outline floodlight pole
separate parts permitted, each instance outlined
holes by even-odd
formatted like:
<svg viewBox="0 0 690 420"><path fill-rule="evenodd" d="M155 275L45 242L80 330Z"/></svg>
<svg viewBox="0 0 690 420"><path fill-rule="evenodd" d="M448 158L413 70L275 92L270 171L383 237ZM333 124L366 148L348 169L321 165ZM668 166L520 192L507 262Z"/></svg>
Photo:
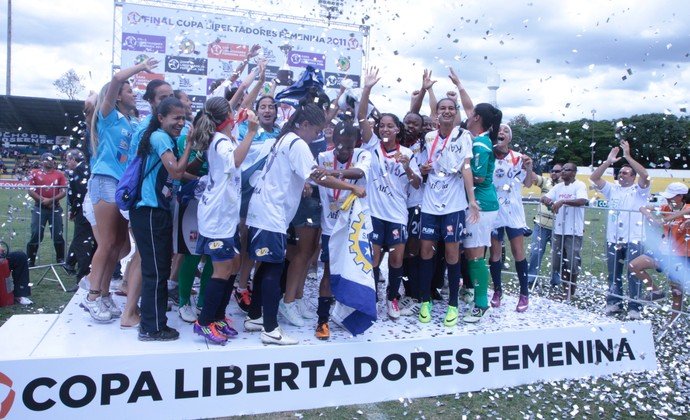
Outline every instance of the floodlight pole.
<svg viewBox="0 0 690 420"><path fill-rule="evenodd" d="M594 166L594 158L595 154L594 143L594 126L596 110L592 108L591 112L592 116L592 123L591 132L592 138L591 145L592 143L591 150L591 167L593 170Z"/></svg>
<svg viewBox="0 0 690 420"><path fill-rule="evenodd" d="M12 1L8 0L7 27L7 55L6 74L6 95L10 96L11 92L11 47L12 41L11 37L12 33L11 12L11 5Z"/></svg>

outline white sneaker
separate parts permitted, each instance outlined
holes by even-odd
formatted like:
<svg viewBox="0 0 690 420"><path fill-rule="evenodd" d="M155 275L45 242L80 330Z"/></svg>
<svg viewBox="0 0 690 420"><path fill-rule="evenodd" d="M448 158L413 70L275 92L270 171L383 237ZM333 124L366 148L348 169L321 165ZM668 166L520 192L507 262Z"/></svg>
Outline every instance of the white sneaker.
<svg viewBox="0 0 690 420"><path fill-rule="evenodd" d="M279 313L291 324L300 327L304 327L305 323L300 313L296 302L287 303L281 298L279 305Z"/></svg>
<svg viewBox="0 0 690 420"><path fill-rule="evenodd" d="M288 345L294 345L299 343L299 341L284 334L280 327L276 327L275 329L269 332L262 330L261 337L261 341L265 344Z"/></svg>
<svg viewBox="0 0 690 420"><path fill-rule="evenodd" d="M256 319L252 319L248 317L246 317L244 321L244 327L245 331L251 332L255 332L262 331L263 329L263 318L261 317Z"/></svg>
<svg viewBox="0 0 690 420"><path fill-rule="evenodd" d="M470 304L474 303L474 298L475 296L474 289L466 289L464 294L463 299L465 303Z"/></svg>
<svg viewBox="0 0 690 420"><path fill-rule="evenodd" d="M414 314L414 308L417 304L414 299L408 296L404 296L406 297L401 298L398 303L401 316L410 316Z"/></svg>
<svg viewBox="0 0 690 420"><path fill-rule="evenodd" d="M627 312L628 318L630 320L641 320L642 318L641 312L636 310L628 310L628 314Z"/></svg>
<svg viewBox="0 0 690 420"><path fill-rule="evenodd" d="M297 303L300 314L304 319L314 319L316 316L314 308L311 306L306 298L302 298L294 300Z"/></svg>
<svg viewBox="0 0 690 420"><path fill-rule="evenodd" d="M401 313L399 307L397 298L392 299L394 300L387 300L387 310L388 316L392 319L396 319L400 317Z"/></svg>
<svg viewBox="0 0 690 420"><path fill-rule="evenodd" d="M27 297L17 297L14 299L17 304L24 305L32 305L33 303L34 302Z"/></svg>
<svg viewBox="0 0 690 420"><path fill-rule="evenodd" d="M93 301L89 300L87 294L79 305L89 312L94 321L101 323L106 323L111 322L115 320L110 312L103 302L100 296Z"/></svg>
<svg viewBox="0 0 690 420"><path fill-rule="evenodd" d="M108 310L111 314L113 318L117 318L121 316L122 312L115 303L112 298L112 297L111 293L106 296L100 297L104 305Z"/></svg>
<svg viewBox="0 0 690 420"><path fill-rule="evenodd" d="M179 307L178 312L182 320L188 323L192 323L196 322L198 318L197 316L196 309L189 304Z"/></svg>
<svg viewBox="0 0 690 420"><path fill-rule="evenodd" d="M483 309L478 307L473 307L470 313L463 318L463 322L468 323L478 323L483 319L488 317L492 311L492 307L489 305L488 307Z"/></svg>
<svg viewBox="0 0 690 420"><path fill-rule="evenodd" d="M85 276L81 278L78 285L79 285L79 287L85 290L90 290L90 280L88 279L89 278Z"/></svg>

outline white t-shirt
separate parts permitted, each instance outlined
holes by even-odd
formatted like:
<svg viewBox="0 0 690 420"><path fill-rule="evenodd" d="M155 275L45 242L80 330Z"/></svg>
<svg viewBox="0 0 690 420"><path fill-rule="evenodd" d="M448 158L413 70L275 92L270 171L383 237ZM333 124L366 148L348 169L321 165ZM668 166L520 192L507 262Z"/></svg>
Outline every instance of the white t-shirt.
<svg viewBox="0 0 690 420"><path fill-rule="evenodd" d="M295 216L302 194L304 184L316 167L316 163L306 142L294 133L288 133L278 140L270 154L249 203L247 219L247 225L253 227L277 233L286 233L290 222Z"/></svg>
<svg viewBox="0 0 690 420"><path fill-rule="evenodd" d="M408 190L407 205L407 209L416 207L421 206L423 200L424 190L424 183L422 183L418 189L410 188ZM413 153L414 158L418 166L420 166L426 162L427 156L426 149L422 147L422 143L419 141L417 141L409 148Z"/></svg>
<svg viewBox="0 0 690 420"><path fill-rule="evenodd" d="M561 235L569 235L582 236L584 231L584 213L585 211L583 206L577 207L563 206L559 209L554 222L553 233ZM585 183L579 180L575 180L571 184L567 185L563 182L556 184L545 196L549 198L554 202L561 200L583 199L587 199L587 189Z"/></svg>
<svg viewBox="0 0 690 420"><path fill-rule="evenodd" d="M643 219L642 215L639 211L640 207L645 206L648 201L650 193L650 187L644 188L640 188L639 184L634 184L628 187L623 187L618 184L606 182L600 191L607 198L609 209L607 227L607 242L616 243L640 242L643 238Z"/></svg>
<svg viewBox="0 0 690 420"><path fill-rule="evenodd" d="M346 163L341 163L336 159L333 151L328 151L322 152L318 155L317 162L320 166L330 170L342 170L350 168L356 168L362 170L366 176L357 180L347 179L342 180L350 183L365 187L369 176L369 172L371 164L371 154L367 151L359 148L355 148L350 162ZM340 207L351 192L347 190L336 190L318 185L322 207L321 224L322 234L330 236L332 232L340 212Z"/></svg>
<svg viewBox="0 0 690 420"><path fill-rule="evenodd" d="M207 238L226 239L234 236L239 220L241 189L241 171L235 166L234 151L238 146L238 142L220 133L215 133L207 151L208 167L208 180L198 205L197 212L199 233Z"/></svg>
<svg viewBox="0 0 690 420"><path fill-rule="evenodd" d="M472 146L472 139L469 131L465 130L459 135L460 127L454 127L447 139L442 138L437 131L428 132L425 138L425 147L427 156L431 156L423 163L427 164L430 158L432 167L427 177L424 190L422 205L422 213L434 215L443 215L467 209L468 205L462 172L462 167L467 159L473 159Z"/></svg>
<svg viewBox="0 0 690 420"><path fill-rule="evenodd" d="M402 164L396 161L393 157L397 151L387 152L383 149L381 141L374 133L369 142L361 146L372 154L370 178L367 185L367 197L372 216L388 222L406 224L408 219L407 204L408 191L413 188L409 181ZM405 156L410 157L410 167L416 175L421 176L418 165L412 154L412 150L400 145L398 151Z"/></svg>
<svg viewBox="0 0 690 420"><path fill-rule="evenodd" d="M518 229L525 228L526 224L524 208L522 201L522 187L527 174L522 167L523 162L521 153L510 150L508 154L502 159L496 159L493 177L493 183L496 190L499 206L499 211L497 216L494 221L493 227L508 227Z"/></svg>

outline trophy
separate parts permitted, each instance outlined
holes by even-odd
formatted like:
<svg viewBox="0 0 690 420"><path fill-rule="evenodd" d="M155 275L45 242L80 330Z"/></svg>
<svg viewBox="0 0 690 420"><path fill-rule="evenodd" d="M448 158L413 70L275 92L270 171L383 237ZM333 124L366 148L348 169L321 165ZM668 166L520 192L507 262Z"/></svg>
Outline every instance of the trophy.
<svg viewBox="0 0 690 420"><path fill-rule="evenodd" d="M284 44L279 46L279 49L283 52L285 56L285 60L283 64L278 71L276 77L277 81L277 85L282 86L291 86L293 82L292 78L293 76L293 72L288 64L288 56L293 47L288 40Z"/></svg>

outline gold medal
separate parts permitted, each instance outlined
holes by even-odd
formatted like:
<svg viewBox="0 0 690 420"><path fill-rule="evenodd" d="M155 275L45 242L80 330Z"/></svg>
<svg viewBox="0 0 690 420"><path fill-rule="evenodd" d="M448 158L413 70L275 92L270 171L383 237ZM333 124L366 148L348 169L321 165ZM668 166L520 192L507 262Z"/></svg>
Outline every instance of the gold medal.
<svg viewBox="0 0 690 420"><path fill-rule="evenodd" d="M334 202L330 202L329 207L331 212L335 212L339 210L339 203L336 201L332 201Z"/></svg>

